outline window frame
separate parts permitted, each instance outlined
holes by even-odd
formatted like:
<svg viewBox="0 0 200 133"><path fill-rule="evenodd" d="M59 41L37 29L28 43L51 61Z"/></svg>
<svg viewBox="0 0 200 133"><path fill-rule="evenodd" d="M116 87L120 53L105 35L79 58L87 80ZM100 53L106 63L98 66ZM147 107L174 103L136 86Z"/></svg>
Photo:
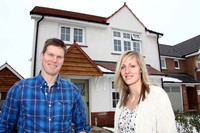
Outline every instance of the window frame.
<svg viewBox="0 0 200 133"><path fill-rule="evenodd" d="M180 69L179 59L178 61L178 59L174 59L174 65L175 69ZM177 63L178 66L176 68L176 61Z"/></svg>
<svg viewBox="0 0 200 133"><path fill-rule="evenodd" d="M166 59L162 57L161 58L161 67L162 69L166 69L167 68L166 65ZM163 65L165 66L162 66L162 60L164 64Z"/></svg>
<svg viewBox="0 0 200 133"><path fill-rule="evenodd" d="M200 71L200 57L198 57L196 61L196 65L198 69L196 70L199 71Z"/></svg>
<svg viewBox="0 0 200 133"><path fill-rule="evenodd" d="M141 37L140 34L137 34L137 33L131 33L131 39L133 39L133 40L141 41ZM138 38L136 38L135 36L138 36ZM134 36L134 35L136 35Z"/></svg>
<svg viewBox="0 0 200 133"><path fill-rule="evenodd" d="M117 106L117 103L119 102L119 99L120 99L120 95L119 95L119 92L116 91L114 87L114 81L113 80L111 81L111 107L112 109L116 109L116 107L114 107L114 104L113 104L114 100L116 100L115 102L116 102L116 106ZM115 95L118 95L118 99L115 99L113 98L113 93L115 93ZM116 101L117 101L117 102Z"/></svg>
<svg viewBox="0 0 200 133"><path fill-rule="evenodd" d="M113 52L116 53L121 53L125 51L127 50L127 49L125 50L125 42L130 42L130 47L128 47L128 51L129 50L133 50L134 52L134 43L136 43L140 46L136 48L139 49L140 54L142 50L141 49L141 45L142 45L141 41L142 41L140 34L135 33L131 32L129 32L118 30L112 30L112 36ZM115 48L118 46L119 48L119 45L115 46L117 45L115 43L116 41L120 41L121 43L121 47L120 45L121 49L119 50ZM138 35L140 39L132 39L132 34ZM120 33L120 36L116 36L114 35L119 35Z"/></svg>
<svg viewBox="0 0 200 133"><path fill-rule="evenodd" d="M82 42L75 41L77 42L75 43L78 43L80 45L85 45L85 31L83 27L72 26L66 25L60 25L59 30L59 37L61 40L61 28L63 27L71 29L70 30L70 41L62 40L65 42L63 43L72 44L74 43L74 30L77 29L81 29L82 31Z"/></svg>
<svg viewBox="0 0 200 133"><path fill-rule="evenodd" d="M166 93L182 93L181 88L181 86L164 86L163 88Z"/></svg>

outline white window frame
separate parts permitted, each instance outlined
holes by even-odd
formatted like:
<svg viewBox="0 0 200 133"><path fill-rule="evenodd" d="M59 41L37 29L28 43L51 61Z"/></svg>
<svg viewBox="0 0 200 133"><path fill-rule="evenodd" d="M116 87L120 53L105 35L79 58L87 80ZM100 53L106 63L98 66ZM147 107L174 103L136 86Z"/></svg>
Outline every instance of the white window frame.
<svg viewBox="0 0 200 133"><path fill-rule="evenodd" d="M140 35L136 33L132 33L131 35L131 39L140 41L141 40L141 36Z"/></svg>
<svg viewBox="0 0 200 133"><path fill-rule="evenodd" d="M161 67L162 69L166 69L166 59L162 57L161 58ZM164 64L163 65L165 66L162 66L162 60Z"/></svg>
<svg viewBox="0 0 200 133"><path fill-rule="evenodd" d="M116 91L114 87L114 81L112 79L111 84L111 107L112 109L116 109L116 106L115 108L113 104L114 100L118 100L116 101L118 102L120 98L119 99L113 99L113 93L118 93L119 97L120 97L119 92ZM117 102L116 105L117 107Z"/></svg>
<svg viewBox="0 0 200 133"><path fill-rule="evenodd" d="M174 63L175 69L180 69L179 60L178 59L174 59ZM175 66L175 62L177 62L178 66L178 67Z"/></svg>
<svg viewBox="0 0 200 133"><path fill-rule="evenodd" d="M196 70L199 71L200 71L200 57L198 57L196 61L196 65L198 69Z"/></svg>
<svg viewBox="0 0 200 133"><path fill-rule="evenodd" d="M82 31L82 35L83 33L82 37L83 35L82 42L77 42L76 40L76 44L77 43L80 45L85 45L85 32L84 28L80 27L72 26L64 25L60 25L59 30L59 37L61 40L61 27L65 27L70 28L70 41L68 41L62 40L65 42L63 43L72 44L74 43L74 29L81 29Z"/></svg>
<svg viewBox="0 0 200 133"><path fill-rule="evenodd" d="M141 53L141 42L137 41L133 41L132 44L133 50ZM139 52L138 50L134 50L134 43L138 43L139 45Z"/></svg>
<svg viewBox="0 0 200 133"><path fill-rule="evenodd" d="M141 43L142 45L141 40L142 40L140 34L135 33L131 32L122 31L118 30L112 30L112 39L113 37L112 41L113 47L113 52L116 53L121 53L125 51L124 44L125 41L130 42L130 50L133 50L134 52L134 45L133 43L135 42L139 44L139 51L137 51L141 53L142 49L141 51ZM114 42L116 40L121 41L121 51L115 51L115 47ZM120 37L116 36L114 36L114 31L116 34L116 32L120 33ZM136 35L139 37L137 38L133 38L132 35ZM126 37L124 39L124 35L125 33Z"/></svg>

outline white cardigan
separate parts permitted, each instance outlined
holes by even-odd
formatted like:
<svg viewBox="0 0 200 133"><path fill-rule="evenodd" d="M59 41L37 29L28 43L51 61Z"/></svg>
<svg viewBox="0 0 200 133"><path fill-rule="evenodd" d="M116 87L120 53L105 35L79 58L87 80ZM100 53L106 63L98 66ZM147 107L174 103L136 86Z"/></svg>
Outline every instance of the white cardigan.
<svg viewBox="0 0 200 133"><path fill-rule="evenodd" d="M141 100L139 105L138 106L136 121L136 133L177 133L176 125L175 122L175 118L174 114L170 101L166 92L161 88L157 86L151 86L150 89L150 93L146 95L146 99L143 101ZM121 115L122 108L119 108L120 102L118 102L115 113L115 119L114 128L115 133L120 133L118 126L118 121L120 113Z"/></svg>

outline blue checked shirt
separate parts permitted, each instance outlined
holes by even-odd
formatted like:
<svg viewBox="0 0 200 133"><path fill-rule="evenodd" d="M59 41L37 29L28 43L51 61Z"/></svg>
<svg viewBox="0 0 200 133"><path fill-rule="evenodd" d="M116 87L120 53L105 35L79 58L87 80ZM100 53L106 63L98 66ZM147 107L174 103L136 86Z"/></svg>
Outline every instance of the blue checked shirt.
<svg viewBox="0 0 200 133"><path fill-rule="evenodd" d="M41 73L37 76L32 78L22 80L16 83L9 91L6 99L2 108L0 120L0 133L12 132L17 123L17 127L18 133L72 133L72 128L71 126L74 122L74 129L76 133L82 131L89 132L90 128L87 124L87 117L85 113L85 107L78 89L75 85L67 81L62 79L58 75L58 78L54 85L53 85L48 93L48 87L46 81L42 78Z"/></svg>

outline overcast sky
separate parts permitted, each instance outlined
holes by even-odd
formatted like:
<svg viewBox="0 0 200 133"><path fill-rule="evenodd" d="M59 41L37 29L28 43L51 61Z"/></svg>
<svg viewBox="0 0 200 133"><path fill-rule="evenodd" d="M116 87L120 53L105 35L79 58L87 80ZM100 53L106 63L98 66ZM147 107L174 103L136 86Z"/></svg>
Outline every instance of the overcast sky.
<svg viewBox="0 0 200 133"><path fill-rule="evenodd" d="M0 66L7 62L18 72L25 78L30 77L31 65L30 59L32 54L34 20L31 19L30 12L35 6L41 6L65 10L89 14L98 16L107 17L111 15L121 7L122 7L125 1L128 6L144 25L149 29L164 34L164 35L159 41L161 44L174 45L196 36L200 34L200 19L199 15L200 11L200 0L1 0L0 3Z"/></svg>

